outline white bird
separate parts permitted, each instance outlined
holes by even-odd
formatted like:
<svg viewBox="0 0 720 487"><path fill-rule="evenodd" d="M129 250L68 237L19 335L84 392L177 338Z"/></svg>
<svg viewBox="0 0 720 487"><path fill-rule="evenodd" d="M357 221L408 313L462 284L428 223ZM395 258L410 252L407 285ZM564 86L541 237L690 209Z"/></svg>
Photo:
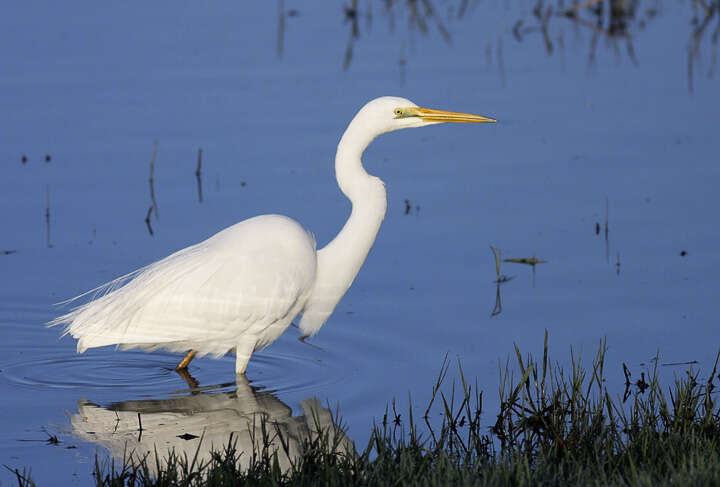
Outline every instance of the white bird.
<svg viewBox="0 0 720 487"><path fill-rule="evenodd" d="M236 354L236 374L243 374L253 352L272 343L289 327L296 316L302 312L299 328L305 337L314 335L327 320L357 275L376 237L386 212L387 200L384 182L365 171L360 157L373 139L386 132L447 122L496 122L489 117L423 108L404 98L382 97L368 102L352 120L339 142L335 159L337 184L353 205L350 216L336 237L317 252L314 237L297 222L282 215L262 215L242 221L223 230L206 240L92 290L95 299L50 322L49 326L66 325L64 333L78 339L78 354L95 347L118 345L123 349L139 348L150 351L160 348L175 352L188 352L177 368L183 370L196 354L220 357L234 349Z"/></svg>

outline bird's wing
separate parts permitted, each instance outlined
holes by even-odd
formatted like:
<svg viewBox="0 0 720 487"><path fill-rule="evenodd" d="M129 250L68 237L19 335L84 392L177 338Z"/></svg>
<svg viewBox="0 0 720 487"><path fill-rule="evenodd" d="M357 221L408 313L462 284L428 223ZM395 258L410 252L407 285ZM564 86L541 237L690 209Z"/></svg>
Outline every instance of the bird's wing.
<svg viewBox="0 0 720 487"><path fill-rule="evenodd" d="M79 349L114 344L129 346L162 347L171 342L182 342L183 346L204 342L214 345L203 348L198 345L200 353L223 353L235 346L239 336L257 337L261 341L266 329L279 321L290 321L307 298L315 278L316 260L314 240L298 223L284 217L266 216L241 222L196 245L186 248L131 275L131 280L117 289L115 281L108 283L111 291L57 319L51 324L67 324L66 332L80 339Z"/></svg>

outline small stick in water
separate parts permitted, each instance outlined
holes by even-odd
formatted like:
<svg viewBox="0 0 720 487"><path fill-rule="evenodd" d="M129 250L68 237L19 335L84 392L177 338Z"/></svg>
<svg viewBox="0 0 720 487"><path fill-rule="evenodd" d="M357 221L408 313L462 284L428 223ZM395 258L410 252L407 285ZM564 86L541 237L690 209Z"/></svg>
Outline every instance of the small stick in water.
<svg viewBox="0 0 720 487"><path fill-rule="evenodd" d="M45 214L46 222L46 233L47 247L52 248L50 237L50 192L49 185L46 185L46 210Z"/></svg>
<svg viewBox="0 0 720 487"><path fill-rule="evenodd" d="M154 209L156 218L159 217L158 213L158 209L155 197L154 188L154 170L156 157L158 148L158 144L157 139L154 143L152 156L150 162L150 174L149 178L150 194L152 205L151 209L155 208Z"/></svg>
<svg viewBox="0 0 720 487"><path fill-rule="evenodd" d="M202 178L201 174L202 162L202 148L198 148L198 156L197 167L195 173L196 178L197 182L199 202L201 203L203 202L202 187Z"/></svg>
<svg viewBox="0 0 720 487"><path fill-rule="evenodd" d="M147 226L150 236L154 236L154 234L153 230L151 226L151 221L150 217L151 217L154 205L152 204L151 204L148 209L145 219L145 222Z"/></svg>
<svg viewBox="0 0 720 487"><path fill-rule="evenodd" d="M138 414L138 420L139 426L138 433L139 431L138 440L136 441L140 442L141 441L143 429L141 419L141 415L138 411L137 416Z"/></svg>
<svg viewBox="0 0 720 487"><path fill-rule="evenodd" d="M504 262L525 264L529 265L534 266L541 263L547 263L546 260L539 259L535 257L530 258L508 258L504 259Z"/></svg>

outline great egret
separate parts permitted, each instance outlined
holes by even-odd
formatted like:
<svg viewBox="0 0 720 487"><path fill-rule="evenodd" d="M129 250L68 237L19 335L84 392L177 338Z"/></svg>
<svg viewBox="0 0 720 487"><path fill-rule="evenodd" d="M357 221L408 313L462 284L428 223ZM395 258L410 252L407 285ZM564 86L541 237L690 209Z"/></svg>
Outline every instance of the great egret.
<svg viewBox="0 0 720 487"><path fill-rule="evenodd" d="M89 348L118 344L123 349L138 348L150 351L161 348L176 352L189 352L177 367L183 370L196 354L219 357L234 349L236 354L236 374L243 374L252 353L274 342L288 327L296 316L302 313L299 327L304 336L314 335L326 321L357 275L375 239L386 212L387 201L384 182L366 172L361 161L362 153L374 138L386 132L447 122L496 122L483 116L423 108L404 98L383 96L367 103L354 117L339 142L335 159L335 171L339 187L352 203L351 215L336 237L317 252L314 237L293 219L279 215L262 215L239 222L203 241L95 289L95 299L52 321L50 325L66 325L64 333L78 339L77 349L80 354Z"/></svg>

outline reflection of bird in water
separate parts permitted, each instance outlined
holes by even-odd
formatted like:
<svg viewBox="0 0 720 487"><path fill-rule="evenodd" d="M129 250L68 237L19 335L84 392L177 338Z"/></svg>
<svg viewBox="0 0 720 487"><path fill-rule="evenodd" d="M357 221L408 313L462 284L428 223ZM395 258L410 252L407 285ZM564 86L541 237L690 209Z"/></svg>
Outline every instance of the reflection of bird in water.
<svg viewBox="0 0 720 487"><path fill-rule="evenodd" d="M317 252L313 236L295 221L281 215L264 215L248 219L225 229L205 241L179 251L166 258L102 286L94 291L104 295L54 320L51 325L66 324L66 332L78 339L78 351L113 344L126 348L163 349L179 352L190 350L178 367L184 369L195 354L221 356L235 348L237 374L244 373L251 354L275 341L302 311L299 329L306 336L316 333L328 318L357 275L375 239L386 211L387 200L384 182L364 171L361 159L362 153L374 138L386 132L447 122L495 122L482 116L421 108L404 98L382 97L367 103L353 119L339 142L335 162L336 177L341 190L352 202L351 214L338 236Z"/></svg>
<svg viewBox="0 0 720 487"><path fill-rule="evenodd" d="M306 441L314 440L320 432L328 435L328 444L336 454L355 455L354 445L333 421L332 414L315 399L306 399L301 402L303 416L292 416L292 410L269 392L262 392L252 388L242 376L238 381L236 390L232 392L200 393L171 399L127 401L112 404L104 408L82 399L78 401L78 413L71 416L73 434L83 440L101 445L117 458L122 459L124 454L133 453L137 460L147 456L147 466L155 468L157 459L163 464L172 450L178 458L192 458L198 453L197 461L206 462L210 460L212 451L221 451L231 442L235 444L240 468L247 468L253 457L259 458L264 451L271 455L276 451L279 464L285 472L301 454ZM263 426L267 432L267 444L263 444Z"/></svg>

